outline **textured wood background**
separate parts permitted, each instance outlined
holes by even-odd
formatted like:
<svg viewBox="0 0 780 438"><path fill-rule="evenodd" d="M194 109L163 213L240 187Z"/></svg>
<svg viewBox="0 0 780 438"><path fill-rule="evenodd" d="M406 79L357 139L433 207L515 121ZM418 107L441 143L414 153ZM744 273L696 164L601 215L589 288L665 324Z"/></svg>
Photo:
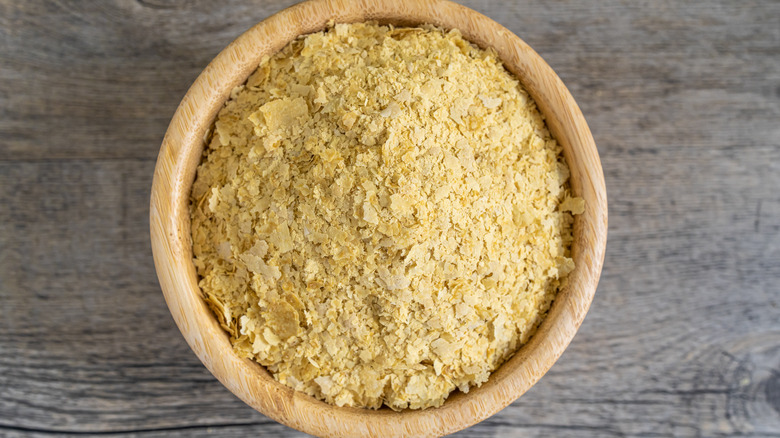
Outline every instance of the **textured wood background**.
<svg viewBox="0 0 780 438"><path fill-rule="evenodd" d="M780 1L707 2L558 0L544 2L471 0L462 2L500 21L534 47L562 77L585 112L602 156L610 202L610 235L601 283L588 317L569 349L541 382L505 411L457 435L464 437L737 436L780 437ZM211 58L242 31L293 1L0 1L0 436L302 436L252 411L218 383L198 361L177 330L164 303L154 272L148 235L148 198L156 155L166 126L185 90Z"/></svg>

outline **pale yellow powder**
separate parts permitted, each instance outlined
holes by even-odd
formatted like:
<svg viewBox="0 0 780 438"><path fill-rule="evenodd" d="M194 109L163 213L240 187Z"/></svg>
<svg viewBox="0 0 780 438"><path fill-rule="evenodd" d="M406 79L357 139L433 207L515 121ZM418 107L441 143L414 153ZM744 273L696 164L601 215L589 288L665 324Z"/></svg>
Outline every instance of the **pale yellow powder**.
<svg viewBox="0 0 780 438"><path fill-rule="evenodd" d="M473 47L455 31L446 33L434 28L397 28L360 24L344 25L297 40L260 65L244 86L237 88L219 115L192 190L193 247L201 288L239 354L260 362L282 383L333 404L377 408L384 403L394 409L440 406L451 391L481 384L534 333L573 264L569 255L572 215L583 211L583 201L568 194L568 171L559 145L552 139L535 105L513 76L506 72L494 53Z"/></svg>

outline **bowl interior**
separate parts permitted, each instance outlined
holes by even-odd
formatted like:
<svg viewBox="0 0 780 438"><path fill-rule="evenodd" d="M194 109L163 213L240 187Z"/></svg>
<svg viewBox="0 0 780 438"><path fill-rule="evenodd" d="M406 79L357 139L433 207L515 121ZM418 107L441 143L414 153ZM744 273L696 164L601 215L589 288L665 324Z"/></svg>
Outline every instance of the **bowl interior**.
<svg viewBox="0 0 780 438"><path fill-rule="evenodd" d="M551 68L522 40L495 22L477 12L445 0L398 1L394 0L312 0L294 6L270 17L241 35L215 58L197 79L181 102L165 135L155 170L150 209L152 246L158 275L168 306L185 339L208 369L229 389L248 404L271 418L305 432L321 436L439 436L465 428L504 408L531 387L552 365L573 338L585 315L595 292L604 256L607 227L606 193L599 157L589 128L571 95ZM480 46L495 49L507 68L517 76L537 103L554 137L562 144L571 172L572 192L586 200L586 213L575 217L572 253L576 265L567 287L560 291L547 316L532 339L493 374L488 382L466 394L455 392L442 407L416 411L369 410L335 407L293 390L279 383L259 364L235 355L227 337L202 299L192 258L188 203L190 190L209 130L217 113L227 99L232 88L244 82L264 56L275 53L296 37L321 30L331 21L345 23L370 20L398 25L433 24L447 29L458 28L467 39Z"/></svg>

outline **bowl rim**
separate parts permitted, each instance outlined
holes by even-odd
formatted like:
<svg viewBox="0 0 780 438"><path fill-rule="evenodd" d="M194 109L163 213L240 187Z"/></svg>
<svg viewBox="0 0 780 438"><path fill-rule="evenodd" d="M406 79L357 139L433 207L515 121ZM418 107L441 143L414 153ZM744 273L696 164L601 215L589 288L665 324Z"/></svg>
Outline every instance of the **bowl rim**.
<svg viewBox="0 0 780 438"><path fill-rule="evenodd" d="M168 308L186 341L211 373L240 399L272 419L306 433L321 436L439 436L461 430L491 416L514 401L540 379L557 360L576 334L595 294L604 259L607 230L607 199L603 173L595 142L580 109L558 76L534 50L509 30L480 13L447 0L308 0L283 10L254 25L221 51L196 79L180 103L165 134L155 168L150 201L150 234L156 270ZM273 55L296 37L321 30L331 23L348 23L370 21L400 25L431 24L447 29L457 28L469 42L495 49L509 71L515 74L537 104L553 136L562 144L571 172L570 182L573 193L586 199L586 212L575 217L572 253L576 266L535 335L516 354L490 375L489 381L465 394L454 392L441 407L422 410L373 410L333 406L280 384L260 364L236 356L225 333L202 298L192 257L188 202L191 187L212 122L234 87L244 82L264 55Z"/></svg>

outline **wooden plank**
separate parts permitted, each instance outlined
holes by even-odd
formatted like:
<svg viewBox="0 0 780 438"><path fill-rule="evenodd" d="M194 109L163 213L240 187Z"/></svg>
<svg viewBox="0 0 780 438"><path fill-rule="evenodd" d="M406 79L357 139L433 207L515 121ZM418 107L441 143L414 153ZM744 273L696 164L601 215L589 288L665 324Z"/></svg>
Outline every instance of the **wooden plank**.
<svg viewBox="0 0 780 438"><path fill-rule="evenodd" d="M202 1L192 5L183 2L123 1L87 3L72 0L59 2L0 2L0 118L0 159L146 158L155 157L167 126L180 100L194 79L213 57L238 35L264 17L295 2L290 0L225 4Z"/></svg>
<svg viewBox="0 0 780 438"><path fill-rule="evenodd" d="M566 82L584 111L601 151L610 200L610 234L604 272L593 306L577 338L546 377L513 405L458 437L595 436L780 436L780 170L780 3L769 1L721 2L553 1L540 4L483 1L464 2L505 24L541 53ZM255 21L291 2L161 3L162 10L133 2L1 2L0 12L0 436L50 436L70 433L127 436L303 436L258 415L229 393L198 362L174 326L159 292L148 243L148 198L157 147L178 100L201 69L227 42Z"/></svg>

